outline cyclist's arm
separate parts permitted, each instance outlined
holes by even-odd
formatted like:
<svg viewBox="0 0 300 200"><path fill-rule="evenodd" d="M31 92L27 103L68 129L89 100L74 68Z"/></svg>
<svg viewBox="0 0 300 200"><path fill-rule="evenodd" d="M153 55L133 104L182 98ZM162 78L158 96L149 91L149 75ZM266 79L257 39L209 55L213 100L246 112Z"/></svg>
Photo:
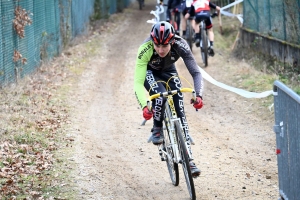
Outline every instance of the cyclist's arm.
<svg viewBox="0 0 300 200"><path fill-rule="evenodd" d="M144 82L146 77L147 65L152 55L153 51L153 44L151 40L149 40L140 46L138 52L136 60L135 70L134 81L134 89L136 97L141 108L144 108L147 104L147 100L144 91Z"/></svg>
<svg viewBox="0 0 300 200"><path fill-rule="evenodd" d="M185 16L186 19L190 18L189 17L194 15L195 11L195 9L193 5L192 4Z"/></svg>
<svg viewBox="0 0 300 200"><path fill-rule="evenodd" d="M219 10L220 10L220 7L213 3L209 2L209 6L214 9Z"/></svg>
<svg viewBox="0 0 300 200"><path fill-rule="evenodd" d="M189 72L193 78L194 84L194 88L197 96L201 96L202 98L203 90L203 78L199 68L195 59L187 43L184 39L180 38L176 38L176 44L175 49L176 51L180 56L183 60Z"/></svg>

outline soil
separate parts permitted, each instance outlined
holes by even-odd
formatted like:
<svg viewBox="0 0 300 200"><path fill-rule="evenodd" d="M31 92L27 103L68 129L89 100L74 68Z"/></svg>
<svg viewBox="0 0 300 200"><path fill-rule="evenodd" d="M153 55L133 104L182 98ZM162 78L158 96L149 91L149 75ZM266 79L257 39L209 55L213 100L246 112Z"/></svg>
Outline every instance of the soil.
<svg viewBox="0 0 300 200"><path fill-rule="evenodd" d="M136 55L139 46L148 35L152 25L145 22L154 17L149 12L155 8L155 1L146 1L144 9L139 11L137 1L122 13L112 16L110 22L98 26L89 37L85 40L85 44L78 44L68 50L72 54L83 52L90 52L86 49L89 44L94 54L86 57L85 64L86 68L73 87L73 92L70 96L69 103L72 107L70 136L74 137L71 156L73 167L72 177L75 183L76 199L189 199L188 193L181 167L180 168L180 184L176 187L172 185L167 168L166 163L160 160L157 147L147 141L153 123L149 121L142 127L142 112L136 100L133 89L133 81ZM248 99L213 85L205 80L204 101L204 107L197 113L189 103L189 96L185 98L185 108L191 134L196 143L192 148L194 160L202 172L199 178L194 179L197 199L278 199L278 187L277 166L275 150L275 135L272 129L273 125L273 113L264 105L265 99ZM231 57L228 52L216 49L216 55L209 58L209 66L203 69L215 79L229 85L239 85L232 81L241 74L257 73L245 62ZM179 59L177 66L180 75L192 83L192 79L183 62ZM194 55L202 68L200 53L194 48Z"/></svg>

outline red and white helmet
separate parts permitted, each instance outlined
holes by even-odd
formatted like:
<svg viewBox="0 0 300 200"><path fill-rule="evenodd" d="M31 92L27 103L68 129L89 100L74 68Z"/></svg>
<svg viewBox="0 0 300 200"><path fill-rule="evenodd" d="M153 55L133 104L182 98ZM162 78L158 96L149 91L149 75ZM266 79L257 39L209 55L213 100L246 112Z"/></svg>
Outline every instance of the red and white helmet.
<svg viewBox="0 0 300 200"><path fill-rule="evenodd" d="M164 45L172 43L175 37L175 31L173 26L169 23L165 21L160 21L162 22L159 22L154 25L153 26L150 35L152 39L153 42L157 45Z"/></svg>

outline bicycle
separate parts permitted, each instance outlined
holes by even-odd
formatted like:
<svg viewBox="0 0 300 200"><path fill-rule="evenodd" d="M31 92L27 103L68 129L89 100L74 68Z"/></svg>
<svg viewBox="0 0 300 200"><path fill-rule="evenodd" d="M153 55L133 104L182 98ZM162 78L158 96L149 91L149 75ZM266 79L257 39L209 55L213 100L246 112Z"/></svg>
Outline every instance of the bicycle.
<svg viewBox="0 0 300 200"><path fill-rule="evenodd" d="M138 0L139 2L139 8L141 11L144 6L144 0Z"/></svg>
<svg viewBox="0 0 300 200"><path fill-rule="evenodd" d="M164 108L165 109L163 123L163 129L164 139L162 144L158 146L159 154L162 161L166 161L170 177L173 185L178 187L179 183L179 173L178 164L182 165L183 170L186 182L190 197L190 199L196 199L196 196L194 184L193 177L191 173L190 164L189 164L192 159L190 151L190 145L194 143L192 137L187 133L183 129L182 125L181 120L177 115L174 105L173 96L179 92L189 92L193 95L192 99L196 99L196 94L194 90L190 88L180 88L182 89L170 90L163 93L158 93L150 96L147 102L148 109L151 110L151 101L159 97L167 97L167 99ZM148 140L151 143L152 133ZM141 124L144 125L145 121Z"/></svg>
<svg viewBox="0 0 300 200"><path fill-rule="evenodd" d="M206 68L208 65L208 55L210 55L211 54L207 51L210 49L210 40L209 40L207 31L205 21L203 20L201 20L199 24L200 42L200 51L203 62ZM219 14L215 12L210 16L213 18Z"/></svg>

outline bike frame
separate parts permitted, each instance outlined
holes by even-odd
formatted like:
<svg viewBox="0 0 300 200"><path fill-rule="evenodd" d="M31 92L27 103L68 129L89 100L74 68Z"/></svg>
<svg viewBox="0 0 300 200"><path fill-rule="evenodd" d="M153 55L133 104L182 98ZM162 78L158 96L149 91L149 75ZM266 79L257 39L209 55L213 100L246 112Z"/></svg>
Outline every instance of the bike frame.
<svg viewBox="0 0 300 200"><path fill-rule="evenodd" d="M178 116L174 104L173 95L177 94L180 92L192 92L194 101L196 98L196 94L194 90L190 88L182 88L175 90L169 90L165 92L155 94L150 96L147 105L149 110L151 110L151 103L155 98L162 97L168 97L165 103L163 125L164 123L163 129L164 139L163 143L158 146L160 156L162 161L166 161L171 180L174 186L178 186L179 182L179 177L178 164L181 163L183 171L185 177L186 183L190 197L190 199L195 200L196 196L194 184L193 179L191 172L189 163L192 159L191 147L190 146L193 141L189 134L183 130L181 120ZM148 141L149 143L152 139L152 133Z"/></svg>
<svg viewBox="0 0 300 200"><path fill-rule="evenodd" d="M165 104L165 115L164 117L167 122L167 127L164 127L168 129L170 136L171 134L170 140L174 155L173 161L178 164L179 163L181 163L181 160L178 147L177 144L177 138L174 124L177 120L180 125L181 133L182 133L185 140L185 144L190 160L192 159L190 143L192 142L192 138L183 130L182 124L180 119L177 115L177 113L175 109L174 103L172 95L177 94L178 90L173 90L160 94L162 93L156 94L151 96L149 101L147 102L148 106L148 109L151 109L150 100L154 99L160 96L167 97L167 100ZM191 92L193 95L193 99L196 99L196 94L194 90L190 88L184 88L180 89L181 92ZM163 150L162 146L159 146L159 152L162 157L162 152L165 156L169 156L167 152Z"/></svg>

